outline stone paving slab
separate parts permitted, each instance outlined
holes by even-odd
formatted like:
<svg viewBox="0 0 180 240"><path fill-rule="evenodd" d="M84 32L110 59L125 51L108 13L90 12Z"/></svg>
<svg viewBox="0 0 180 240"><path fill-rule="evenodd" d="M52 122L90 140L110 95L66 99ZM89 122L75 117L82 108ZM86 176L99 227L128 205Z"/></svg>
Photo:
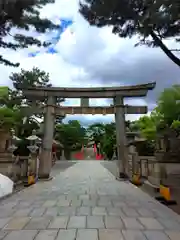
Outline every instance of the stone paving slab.
<svg viewBox="0 0 180 240"><path fill-rule="evenodd" d="M130 183L121 181L116 181L113 175L98 161L82 161L75 164L71 167L56 175L52 181L48 182L40 182L29 188L15 194L0 202L0 240L17 240L21 239L30 240L126 240L180 240L180 216L175 213L170 209L155 200Z"/></svg>

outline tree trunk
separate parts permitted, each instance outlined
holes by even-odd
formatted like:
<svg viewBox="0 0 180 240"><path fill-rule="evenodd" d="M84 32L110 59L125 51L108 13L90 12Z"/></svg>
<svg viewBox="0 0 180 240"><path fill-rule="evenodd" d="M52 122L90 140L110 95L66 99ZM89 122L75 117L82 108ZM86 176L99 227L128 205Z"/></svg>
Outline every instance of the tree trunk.
<svg viewBox="0 0 180 240"><path fill-rule="evenodd" d="M180 59L173 54L164 44L156 34L152 31L150 33L151 36L155 42L162 50L174 63L180 67Z"/></svg>

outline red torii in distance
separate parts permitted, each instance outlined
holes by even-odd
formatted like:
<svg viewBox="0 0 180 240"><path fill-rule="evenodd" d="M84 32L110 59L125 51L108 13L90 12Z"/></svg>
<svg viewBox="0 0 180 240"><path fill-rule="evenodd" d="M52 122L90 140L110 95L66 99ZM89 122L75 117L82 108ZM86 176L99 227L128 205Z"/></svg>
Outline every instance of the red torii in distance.
<svg viewBox="0 0 180 240"><path fill-rule="evenodd" d="M84 150L84 145L82 145L81 151L75 154L74 155L73 157L78 160L81 160L85 159ZM94 148L95 159L98 160L103 160L104 156L103 158L103 155L97 153L97 147L95 143L93 148Z"/></svg>
<svg viewBox="0 0 180 240"><path fill-rule="evenodd" d="M75 153L73 157L78 160L83 160L84 158L84 145L82 145L81 151L77 153Z"/></svg>
<svg viewBox="0 0 180 240"><path fill-rule="evenodd" d="M94 144L94 151L96 160L103 160L104 159L103 155L99 154L98 155L97 148L96 144Z"/></svg>

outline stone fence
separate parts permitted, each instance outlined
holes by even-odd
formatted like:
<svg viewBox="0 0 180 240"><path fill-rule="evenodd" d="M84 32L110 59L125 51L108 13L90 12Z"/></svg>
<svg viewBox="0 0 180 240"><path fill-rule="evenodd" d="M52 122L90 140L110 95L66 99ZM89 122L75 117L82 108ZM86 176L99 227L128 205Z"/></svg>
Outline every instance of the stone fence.
<svg viewBox="0 0 180 240"><path fill-rule="evenodd" d="M130 179L134 174L137 174L143 178L148 180L151 184L158 186L159 186L161 182L162 184L167 185L171 187L179 187L180 185L180 161L172 162L168 162L158 161L157 157L155 156L139 156L137 152L135 151L130 151L129 154L128 171Z"/></svg>

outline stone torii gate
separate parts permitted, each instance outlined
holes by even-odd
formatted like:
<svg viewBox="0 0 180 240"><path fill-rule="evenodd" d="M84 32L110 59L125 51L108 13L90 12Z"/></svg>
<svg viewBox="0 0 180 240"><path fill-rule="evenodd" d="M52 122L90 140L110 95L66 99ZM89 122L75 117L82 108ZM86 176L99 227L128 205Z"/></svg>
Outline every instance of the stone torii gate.
<svg viewBox="0 0 180 240"><path fill-rule="evenodd" d="M44 137L42 145L42 152L40 157L39 178L46 179L50 178L51 164L51 152L53 139L54 129L55 115L74 114L115 114L116 129L116 133L118 156L118 168L119 178L125 178L127 175L127 169L128 157L126 135L125 118L125 114L143 114L147 113L147 106L134 106L124 105L124 98L129 97L145 97L149 90L153 90L155 86L155 82L151 83L139 85L118 87L107 87L85 88L70 88L48 87L41 87L23 88L19 87L19 90L22 90L24 95L28 98L32 100L46 100L47 104L43 107L37 106L31 110L27 109L33 114L38 113L44 113ZM84 99L84 106L76 107L72 107L60 106L56 105L56 98L79 98ZM90 107L88 103L88 98L113 98L114 104L110 106L102 107Z"/></svg>

